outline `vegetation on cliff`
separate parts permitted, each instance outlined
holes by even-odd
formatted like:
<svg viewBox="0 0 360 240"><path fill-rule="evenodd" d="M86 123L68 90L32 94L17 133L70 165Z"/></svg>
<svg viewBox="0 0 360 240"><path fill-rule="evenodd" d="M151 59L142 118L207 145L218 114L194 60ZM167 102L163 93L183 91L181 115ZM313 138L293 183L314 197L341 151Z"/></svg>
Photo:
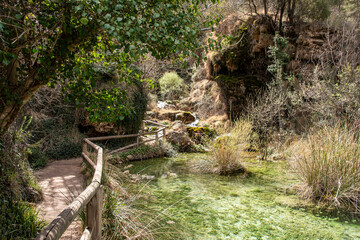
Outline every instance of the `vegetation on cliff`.
<svg viewBox="0 0 360 240"><path fill-rule="evenodd" d="M36 213L26 202L39 200L41 196L31 170L45 165L48 160L80 156L82 137L116 134L137 133L147 110L157 110L147 115L170 122L171 129L165 137L182 151L210 151L210 158L191 164L192 173L215 173L219 175L231 175L247 172L241 178L252 177L251 170L247 168L245 158L253 164L265 164L269 161L285 165L292 170L300 181L300 186L293 187L304 197L331 208L344 209L359 216L360 182L359 148L360 98L360 54L360 6L357 0L300 0L194 1L190 0L162 1L113 1L109 0L71 1L5 1L0 2L0 165L0 185L4 190L0 195L0 200L3 204L1 225L24 223L29 232L20 227L14 238L32 238L43 224L35 220ZM105 235L110 238L153 238L159 236L147 230L150 226L161 229L161 225L140 223L150 219L151 214L137 212L128 204L133 198L118 182L128 184L142 180L117 166L109 165L110 170L121 172L121 177L110 171L105 204ZM137 158L153 157L165 153L163 148L146 146L111 158L110 164L118 164ZM126 143L120 140L103 144L109 148ZM0 231L5 237L13 229L2 227ZM157 97L163 101L165 107L157 107ZM147 104L149 92L153 94L152 104ZM176 177L169 171L162 178ZM144 198L152 202L151 196L145 194ZM225 16L221 23L218 14ZM153 176L143 176L149 181Z"/></svg>

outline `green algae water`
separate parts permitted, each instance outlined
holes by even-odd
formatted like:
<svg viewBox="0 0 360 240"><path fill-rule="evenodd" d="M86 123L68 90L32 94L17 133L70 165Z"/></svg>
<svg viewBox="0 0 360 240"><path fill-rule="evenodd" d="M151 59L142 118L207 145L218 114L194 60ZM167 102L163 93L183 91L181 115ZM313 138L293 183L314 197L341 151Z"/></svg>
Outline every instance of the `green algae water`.
<svg viewBox="0 0 360 240"><path fill-rule="evenodd" d="M152 180L147 183L147 191L151 192L151 197L146 199L138 199L134 205L140 209L142 205L158 214L154 215L154 219L166 217L166 223L176 230L171 239L360 239L360 225L356 219L349 217L342 219L323 214L309 203L302 200L296 195L293 186L298 183L296 179L290 172L285 162L271 162L247 161L246 165L250 173L248 176L221 176L209 174L190 173L189 168L189 163L209 157L205 154L180 154L175 157L169 158L162 158L132 162L131 173L138 173Z"/></svg>

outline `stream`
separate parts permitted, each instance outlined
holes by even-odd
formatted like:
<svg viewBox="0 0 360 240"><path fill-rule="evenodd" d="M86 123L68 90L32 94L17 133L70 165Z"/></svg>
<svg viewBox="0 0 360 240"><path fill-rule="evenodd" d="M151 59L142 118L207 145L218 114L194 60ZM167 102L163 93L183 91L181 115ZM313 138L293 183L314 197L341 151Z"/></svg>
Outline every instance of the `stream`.
<svg viewBox="0 0 360 240"><path fill-rule="evenodd" d="M333 215L325 212L310 202L300 199L293 187L300 184L285 161L269 162L248 159L245 164L250 173L246 176L241 175L235 176L220 176L211 174L189 173L191 163L210 157L206 154L191 154L187 153L168 158L161 158L132 162L131 173L137 173L154 178L143 183L146 187L140 191L147 191L151 197L137 199L134 206L138 208L145 206L158 214L153 219L164 219L173 233L170 237L160 237L156 239L360 239L360 222L353 217L342 214Z"/></svg>

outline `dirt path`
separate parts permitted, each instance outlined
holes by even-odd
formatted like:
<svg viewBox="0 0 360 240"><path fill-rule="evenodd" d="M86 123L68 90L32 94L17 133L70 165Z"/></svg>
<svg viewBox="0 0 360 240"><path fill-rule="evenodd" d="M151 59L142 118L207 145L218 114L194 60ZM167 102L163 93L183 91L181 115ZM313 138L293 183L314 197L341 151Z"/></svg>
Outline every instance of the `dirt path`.
<svg viewBox="0 0 360 240"><path fill-rule="evenodd" d="M44 200L37 206L43 219L49 223L77 196L83 191L83 176L81 173L81 168L82 158L73 158L75 159L62 160L51 162L44 169L34 172L38 178L38 184L42 187ZM78 220L73 223L63 235L60 239L67 240L71 240L80 239L81 235L81 222Z"/></svg>

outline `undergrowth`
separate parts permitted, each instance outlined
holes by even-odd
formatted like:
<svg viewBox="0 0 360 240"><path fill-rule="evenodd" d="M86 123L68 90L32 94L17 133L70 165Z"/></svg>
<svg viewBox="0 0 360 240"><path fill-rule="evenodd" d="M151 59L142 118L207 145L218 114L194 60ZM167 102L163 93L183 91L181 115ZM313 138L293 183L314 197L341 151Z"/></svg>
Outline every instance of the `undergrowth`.
<svg viewBox="0 0 360 240"><path fill-rule="evenodd" d="M30 239L36 236L37 232L44 226L44 222L38 219L37 210L28 202L35 202L41 200L40 188L37 184L35 178L27 160L28 155L30 151L28 147L28 139L30 135L27 129L32 119L25 119L21 122L15 122L5 134L0 139L0 223L0 239Z"/></svg>
<svg viewBox="0 0 360 240"><path fill-rule="evenodd" d="M250 147L250 142L252 134L252 125L250 121L246 119L238 119L229 127L220 127L215 131L221 135L214 139L212 138L204 139L205 144L206 144L211 156L211 158L201 161L195 161L192 165L192 172L213 173L221 175L228 175L246 172L246 169L241 160L244 156L246 152Z"/></svg>
<svg viewBox="0 0 360 240"><path fill-rule="evenodd" d="M336 207L350 207L360 214L359 204L360 200L360 146L358 129L344 126L338 124L334 127L327 126L314 133L309 135L305 140L299 143L296 156L296 160L294 165L296 171L303 183L302 194L306 197L313 199L317 201L324 202Z"/></svg>
<svg viewBox="0 0 360 240"><path fill-rule="evenodd" d="M166 222L166 216L146 207L147 206L138 207L134 206L134 202L138 199L151 199L151 194L143 189L148 189L148 182L144 182L136 175L129 174L129 171L123 170L118 166L108 163L107 166L107 179L105 185L105 193L103 215L103 239L156 239L160 236L170 239L172 238L172 234L175 230L171 229Z"/></svg>
<svg viewBox="0 0 360 240"><path fill-rule="evenodd" d="M241 157L244 152L249 148L249 144L252 131L252 125L249 120L241 119L237 119L230 128L228 134L223 135L216 139L213 145L211 153L213 158L213 172L218 174L225 175L234 173L239 172L245 172L245 167L241 163Z"/></svg>
<svg viewBox="0 0 360 240"><path fill-rule="evenodd" d="M45 226L45 222L38 220L38 213L34 206L28 203L16 201L9 199L4 198L0 200L0 239L9 239L7 240L16 239L30 239L35 237L39 231Z"/></svg>

